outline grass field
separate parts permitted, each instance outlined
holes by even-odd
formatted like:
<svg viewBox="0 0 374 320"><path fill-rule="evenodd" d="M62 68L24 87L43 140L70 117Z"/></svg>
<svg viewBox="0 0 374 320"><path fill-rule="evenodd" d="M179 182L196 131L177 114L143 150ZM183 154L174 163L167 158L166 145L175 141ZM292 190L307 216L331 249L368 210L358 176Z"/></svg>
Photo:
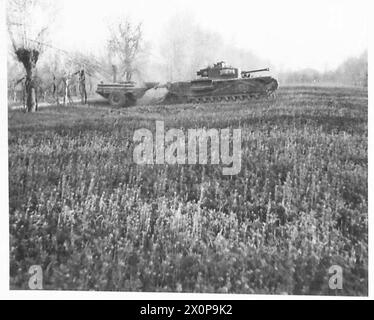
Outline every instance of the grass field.
<svg viewBox="0 0 374 320"><path fill-rule="evenodd" d="M275 294L368 295L368 224L367 91L351 88L333 88L291 87L280 89L276 101L256 100L239 104L158 106L141 106L118 110L100 104L64 108L48 107L35 114L25 114L20 111L9 111L10 285L12 289L28 289L28 268L33 265L42 265L44 289L225 293ZM242 172L236 176L223 176L221 166L137 166L132 163L133 136L135 129L144 128L155 130L155 120L163 120L168 128L242 128ZM343 267L343 290L329 290L329 270L333 264Z"/></svg>

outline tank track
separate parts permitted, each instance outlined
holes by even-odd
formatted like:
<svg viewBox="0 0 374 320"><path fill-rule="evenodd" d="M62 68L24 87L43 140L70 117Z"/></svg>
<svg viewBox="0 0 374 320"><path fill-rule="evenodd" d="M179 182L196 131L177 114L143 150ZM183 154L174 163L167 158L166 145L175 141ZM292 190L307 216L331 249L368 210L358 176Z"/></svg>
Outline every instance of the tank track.
<svg viewBox="0 0 374 320"><path fill-rule="evenodd" d="M185 96L183 97L179 96L175 96L172 94L167 95L163 101L163 103L168 104L177 104L190 103L194 104L213 103L217 103L234 102L238 103L255 99L266 98L274 98L276 92L268 92L264 93L240 94L231 95L213 96L205 96L193 97Z"/></svg>
<svg viewBox="0 0 374 320"><path fill-rule="evenodd" d="M237 95L213 96L205 96L199 97L187 98L187 102L190 103L213 103L218 102L216 103L225 102L237 102L246 101L254 99L258 99L267 95L253 94L239 94Z"/></svg>

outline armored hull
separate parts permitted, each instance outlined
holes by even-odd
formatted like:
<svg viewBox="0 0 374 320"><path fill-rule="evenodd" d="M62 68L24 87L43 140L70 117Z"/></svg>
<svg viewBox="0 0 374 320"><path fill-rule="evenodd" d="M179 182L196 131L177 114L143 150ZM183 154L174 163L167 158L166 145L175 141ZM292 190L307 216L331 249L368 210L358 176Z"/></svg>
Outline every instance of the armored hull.
<svg viewBox="0 0 374 320"><path fill-rule="evenodd" d="M210 102L233 101L241 101L256 98L271 96L278 88L278 81L269 76L251 77L255 73L269 71L269 69L265 69L241 72L235 68L225 66L224 62L220 62L209 68L201 70L197 73L200 78L189 82L182 82L170 83L166 85L168 92L164 100L165 103L201 103Z"/></svg>
<svg viewBox="0 0 374 320"><path fill-rule="evenodd" d="M278 86L278 82L274 79L270 77L260 77L258 78L249 79L221 80L209 80L173 83L167 87L168 93L165 98L165 102L176 103L200 103L209 102L232 101L241 101L264 96L269 96L277 90Z"/></svg>

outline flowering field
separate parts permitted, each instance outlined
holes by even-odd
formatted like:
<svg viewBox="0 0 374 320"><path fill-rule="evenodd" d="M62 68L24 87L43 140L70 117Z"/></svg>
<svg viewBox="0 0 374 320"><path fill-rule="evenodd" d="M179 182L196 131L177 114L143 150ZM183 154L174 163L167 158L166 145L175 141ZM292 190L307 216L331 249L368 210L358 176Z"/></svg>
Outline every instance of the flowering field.
<svg viewBox="0 0 374 320"><path fill-rule="evenodd" d="M141 106L119 110L102 105L44 108L35 114L25 114L19 111L9 111L10 288L27 290L30 265L42 266L44 289L221 293L278 294L368 295L368 231L367 92L359 89L294 87L280 89L276 100L257 100L241 103L165 106ZM134 130L141 128L154 130L155 120L163 120L168 128L242 128L242 170L238 176L223 176L220 165L195 166L137 166L132 161ZM328 269L335 264L343 268L343 290L330 290Z"/></svg>

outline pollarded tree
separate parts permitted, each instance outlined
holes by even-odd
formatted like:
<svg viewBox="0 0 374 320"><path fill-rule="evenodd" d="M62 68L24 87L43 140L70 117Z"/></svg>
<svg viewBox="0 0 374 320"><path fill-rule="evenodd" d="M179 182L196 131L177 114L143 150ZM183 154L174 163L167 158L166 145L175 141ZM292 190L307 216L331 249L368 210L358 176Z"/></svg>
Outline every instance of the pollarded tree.
<svg viewBox="0 0 374 320"><path fill-rule="evenodd" d="M123 76L127 81L131 81L133 75L137 70L136 65L136 61L140 52L142 49L143 34L142 29L142 24L133 24L128 20L119 22L114 28L110 28L110 38L108 42L108 48L109 56L113 69L113 80L116 81L116 74L119 70L121 76Z"/></svg>
<svg viewBox="0 0 374 320"><path fill-rule="evenodd" d="M35 79L35 69L40 56L43 50L44 46L43 42L47 32L51 19L50 11L54 4L47 0L8 0L7 13L7 21L8 31L12 45L12 50L17 59L23 66L25 70L24 85L25 83L25 110L28 112L37 111L37 85Z"/></svg>

